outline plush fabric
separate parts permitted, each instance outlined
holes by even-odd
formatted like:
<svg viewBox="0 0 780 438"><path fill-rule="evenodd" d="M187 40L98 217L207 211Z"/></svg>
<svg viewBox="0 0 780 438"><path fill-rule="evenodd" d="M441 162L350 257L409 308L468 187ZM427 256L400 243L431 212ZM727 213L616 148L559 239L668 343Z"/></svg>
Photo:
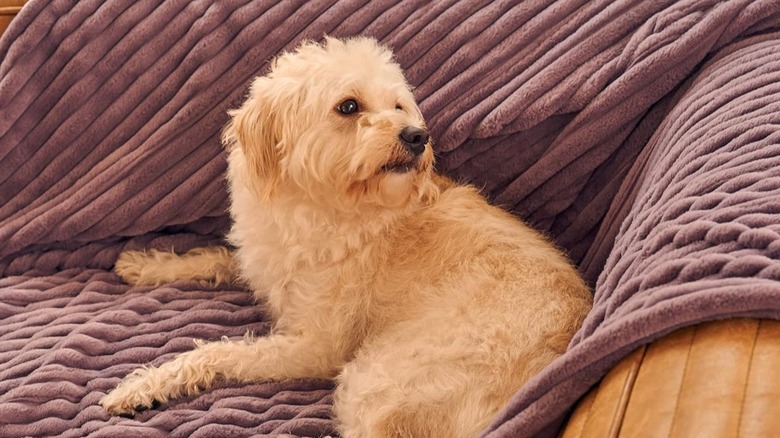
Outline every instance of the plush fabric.
<svg viewBox="0 0 780 438"><path fill-rule="evenodd" d="M218 243L227 228L224 154L217 140L227 112L242 101L251 78L265 71L271 56L305 39L362 34L377 37L395 50L397 60L406 70L431 129L441 172L483 188L487 196L551 235L571 255L591 282L597 282L595 307L568 353L519 392L486 432L490 436L542 436L553 434L576 399L626 352L677 327L708 319L742 315L778 317L778 182L770 170L777 165L778 96L780 7L774 0L586 1L341 1L240 2L89 0L78 2L32 0L0 39L0 320L0 436L164 436L204 436L290 433L306 437L336 432L328 412L331 382L303 381L241 385L225 383L199 397L191 397L129 419L107 417L96 402L139 363L158 363L192 347L192 339L265 333L270 324L263 309L237 288L206 290L183 282L160 288L130 288L108 271L121 249L170 248L182 251L197 245Z"/></svg>
<svg viewBox="0 0 780 438"><path fill-rule="evenodd" d="M571 344L568 352L520 391L491 427L491 436L546 436L554 436L566 410L619 360L633 349L676 329L709 320L745 316L780 320L780 123L780 32L744 40L723 49L678 91L675 104L637 160L613 205L612 214L626 215L596 289L594 307Z"/></svg>

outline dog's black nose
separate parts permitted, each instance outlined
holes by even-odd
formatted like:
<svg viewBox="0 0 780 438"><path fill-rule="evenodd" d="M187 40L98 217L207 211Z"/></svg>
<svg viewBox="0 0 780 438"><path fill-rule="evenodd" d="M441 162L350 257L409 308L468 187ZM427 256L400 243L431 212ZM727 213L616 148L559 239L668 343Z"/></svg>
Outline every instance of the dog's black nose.
<svg viewBox="0 0 780 438"><path fill-rule="evenodd" d="M415 155L420 155L424 150L429 138L429 133L425 130L417 127L407 126L400 131L399 138L406 148Z"/></svg>

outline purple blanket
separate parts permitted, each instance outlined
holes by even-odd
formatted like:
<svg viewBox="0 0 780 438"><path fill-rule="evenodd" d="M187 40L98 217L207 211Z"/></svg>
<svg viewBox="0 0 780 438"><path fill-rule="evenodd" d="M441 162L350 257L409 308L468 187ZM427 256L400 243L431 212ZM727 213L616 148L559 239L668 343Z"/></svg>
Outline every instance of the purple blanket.
<svg viewBox="0 0 780 438"><path fill-rule="evenodd" d="M565 355L518 392L486 433L490 436L553 436L576 400L628 351L676 328L709 319L747 315L780 318L780 67L780 5L775 0L519 1L493 2L419 1L161 2L127 0L31 1L0 40L0 396L0 436L241 436L288 433L302 437L335 433L329 410L331 382L310 380L239 385L230 383L129 419L107 417L96 401L139 363L158 363L192 347L192 338L214 339L268 331L269 320L243 289L206 290L183 282L159 288L130 288L109 271L119 250L145 248L186 249L219 241L226 228L225 158L217 140L228 109L239 105L253 76L263 73L271 56L305 38L367 34L393 47L412 84L433 133L440 171L484 188L485 194L556 238L596 286L595 307Z"/></svg>

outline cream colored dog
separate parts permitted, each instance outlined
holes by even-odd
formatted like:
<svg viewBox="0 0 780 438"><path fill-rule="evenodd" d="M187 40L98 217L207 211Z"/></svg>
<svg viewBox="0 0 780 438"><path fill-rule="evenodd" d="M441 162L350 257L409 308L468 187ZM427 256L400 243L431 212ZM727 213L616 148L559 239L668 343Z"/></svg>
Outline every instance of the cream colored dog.
<svg viewBox="0 0 780 438"><path fill-rule="evenodd" d="M223 248L200 249L181 256L161 252L121 254L115 271L132 284L158 284L179 279L206 281L242 280L269 305L277 326L267 337L197 344L197 348L157 367L138 368L100 401L110 414L125 414L208 388L217 378L246 382L298 378L336 378L334 409L343 437L473 437L479 433L519 387L562 353L591 306L590 292L565 257L542 236L503 210L492 206L472 187L457 185L432 172L434 157L423 119L402 72L388 51L369 38L345 40L327 39L323 45L307 43L275 60L269 75L255 79L249 97L225 129L233 225L228 240L237 248L234 254Z"/></svg>

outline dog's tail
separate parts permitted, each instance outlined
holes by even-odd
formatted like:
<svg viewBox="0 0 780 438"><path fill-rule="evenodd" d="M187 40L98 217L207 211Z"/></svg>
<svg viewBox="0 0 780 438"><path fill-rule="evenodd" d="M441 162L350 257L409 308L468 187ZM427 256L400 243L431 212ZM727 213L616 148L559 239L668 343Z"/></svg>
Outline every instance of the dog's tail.
<svg viewBox="0 0 780 438"><path fill-rule="evenodd" d="M238 277L238 271L232 254L226 247L203 247L193 249L184 254L180 255L170 252L154 250L144 251L127 251L120 254L114 266L114 271L126 282L133 285L150 285L155 286L180 280L195 281L204 285L212 286L221 283L225 284L235 281Z"/></svg>

